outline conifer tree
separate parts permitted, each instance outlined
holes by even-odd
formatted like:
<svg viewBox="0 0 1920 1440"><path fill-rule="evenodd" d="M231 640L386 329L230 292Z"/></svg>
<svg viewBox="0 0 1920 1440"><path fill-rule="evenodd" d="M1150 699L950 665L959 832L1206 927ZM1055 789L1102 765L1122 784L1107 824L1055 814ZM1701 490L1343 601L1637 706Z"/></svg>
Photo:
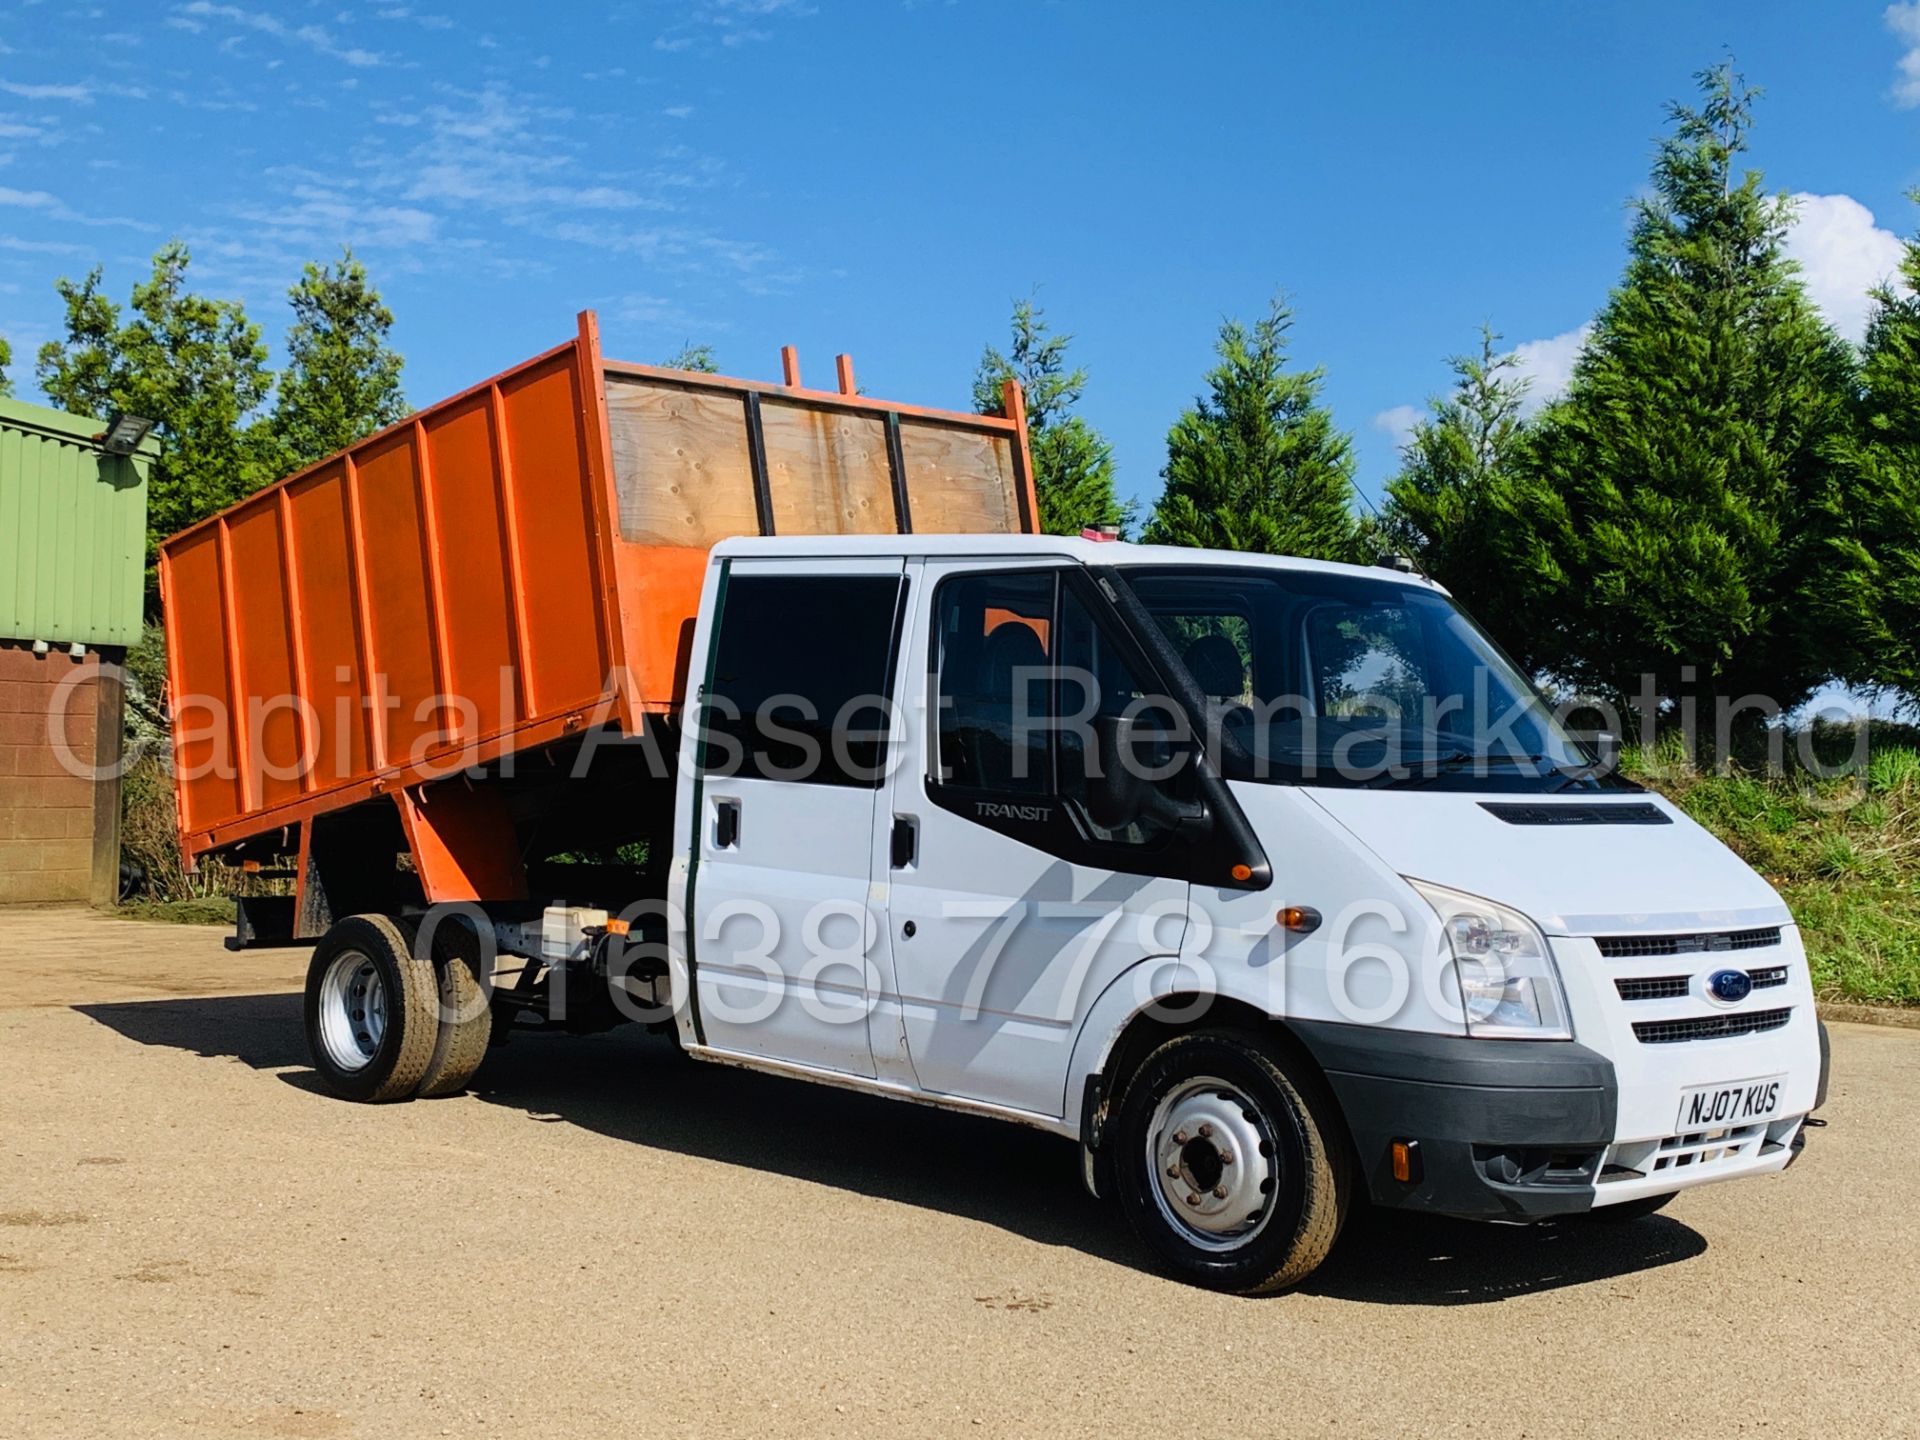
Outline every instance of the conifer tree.
<svg viewBox="0 0 1920 1440"><path fill-rule="evenodd" d="M286 339L288 359L268 428L274 446L273 469L282 474L295 472L403 418L409 412L401 387L402 357L387 344L394 317L368 279L364 266L347 248L338 261L323 267L308 263L288 295L295 317Z"/></svg>
<svg viewBox="0 0 1920 1440"><path fill-rule="evenodd" d="M1526 624L1512 609L1512 599L1494 543L1493 528L1498 522L1496 500L1511 489L1527 436L1521 408L1528 388L1514 352L1497 353L1498 334L1483 326L1478 354L1456 355L1449 362L1456 381L1449 395L1434 400L1402 451L1402 470L1387 483L1382 529L1386 548L1413 555L1425 573L1441 583L1515 654L1522 653Z"/></svg>
<svg viewBox="0 0 1920 1440"><path fill-rule="evenodd" d="M1904 285L1878 288L1864 344L1860 394L1855 428L1846 450L1853 484L1836 506L1838 566L1834 570L1826 616L1839 639L1843 676L1860 685L1898 688L1910 698L1920 696L1920 234L1908 243L1899 269Z"/></svg>
<svg viewBox="0 0 1920 1440"><path fill-rule="evenodd" d="M976 371L973 400L978 414L1001 414L1005 380L1018 380L1024 391L1034 485L1042 532L1075 536L1088 527L1106 525L1128 526L1132 506L1121 503L1115 492L1113 459L1110 445L1083 418L1072 413L1088 380L1085 368L1068 368L1066 353L1072 336L1051 334L1040 307L1027 298L1014 302L1010 346L1005 354L988 345Z"/></svg>
<svg viewBox="0 0 1920 1440"><path fill-rule="evenodd" d="M1351 506L1354 462L1350 438L1335 429L1331 415L1318 401L1323 372L1288 370L1286 363L1291 310L1276 296L1264 317L1249 326L1231 319L1223 323L1217 344L1219 362L1207 377L1208 389L1170 430L1164 490L1147 528L1148 541L1339 560L1357 560L1363 549L1362 531Z"/></svg>
<svg viewBox="0 0 1920 1440"><path fill-rule="evenodd" d="M1595 323L1565 398L1543 414L1517 483L1496 498L1499 538L1539 667L1596 693L1629 699L1651 673L1659 696L1698 699L1710 717L1712 696L1762 694L1789 709L1833 671L1832 647L1815 606L1840 474L1834 460L1852 379L1852 353L1815 311L1781 248L1791 203L1764 193L1759 172L1735 170L1747 142L1755 93L1726 64L1701 73L1698 107L1675 105L1652 171L1652 195L1638 203L1624 276Z"/></svg>
<svg viewBox="0 0 1920 1440"><path fill-rule="evenodd" d="M688 341L674 354L662 362L663 367L696 373L717 374L719 370L713 346L706 344L698 344Z"/></svg>
<svg viewBox="0 0 1920 1440"><path fill-rule="evenodd" d="M0 336L0 398L9 397L12 392L7 370L12 361L12 353L10 345L4 336Z"/></svg>

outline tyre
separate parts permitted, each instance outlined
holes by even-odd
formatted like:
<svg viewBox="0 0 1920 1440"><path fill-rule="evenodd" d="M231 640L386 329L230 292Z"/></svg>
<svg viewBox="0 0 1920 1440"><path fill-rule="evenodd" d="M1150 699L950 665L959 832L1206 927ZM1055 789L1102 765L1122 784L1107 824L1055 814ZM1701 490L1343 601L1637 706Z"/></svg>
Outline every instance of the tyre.
<svg viewBox="0 0 1920 1440"><path fill-rule="evenodd" d="M311 1059L326 1088L343 1099L379 1103L409 1098L416 1092L432 1060L438 1039L438 985L433 962L412 955L413 927L382 915L351 916L335 924L317 945L308 970L305 1000L305 1026Z"/></svg>
<svg viewBox="0 0 1920 1440"><path fill-rule="evenodd" d="M474 929L459 918L448 917L435 926L432 938L432 961L436 975L438 1024L434 1049L416 1093L426 1099L459 1093L466 1088L486 1055L493 1031L488 977L482 978L482 947Z"/></svg>
<svg viewBox="0 0 1920 1440"><path fill-rule="evenodd" d="M1624 1223L1646 1218L1660 1211L1676 1198L1676 1191L1644 1198L1594 1208L1586 1212L1586 1218L1596 1223Z"/></svg>
<svg viewBox="0 0 1920 1440"><path fill-rule="evenodd" d="M1175 1276L1207 1288L1242 1294L1270 1293L1301 1282L1327 1257L1342 1227L1349 1189L1336 1114L1314 1079L1295 1079L1278 1049L1242 1031L1202 1031L1174 1037L1151 1053L1128 1083L1119 1107L1114 1140L1114 1171L1120 1202L1133 1229Z"/></svg>

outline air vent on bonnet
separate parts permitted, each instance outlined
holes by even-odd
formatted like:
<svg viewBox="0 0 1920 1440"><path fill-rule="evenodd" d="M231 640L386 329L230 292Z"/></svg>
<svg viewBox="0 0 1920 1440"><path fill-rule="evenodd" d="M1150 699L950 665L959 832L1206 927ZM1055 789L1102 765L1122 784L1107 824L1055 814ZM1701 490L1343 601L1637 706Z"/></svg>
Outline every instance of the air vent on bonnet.
<svg viewBox="0 0 1920 1440"><path fill-rule="evenodd" d="M1506 823L1517 825L1664 825L1673 823L1670 816L1651 803L1536 803L1480 802L1483 809Z"/></svg>

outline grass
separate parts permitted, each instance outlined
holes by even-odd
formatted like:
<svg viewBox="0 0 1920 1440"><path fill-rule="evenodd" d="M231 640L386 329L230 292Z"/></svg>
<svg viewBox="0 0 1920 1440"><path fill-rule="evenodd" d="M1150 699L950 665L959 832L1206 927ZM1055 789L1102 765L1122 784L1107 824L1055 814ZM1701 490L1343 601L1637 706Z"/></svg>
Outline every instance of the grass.
<svg viewBox="0 0 1920 1440"><path fill-rule="evenodd" d="M134 920L196 925L208 925L232 928L235 918L234 901L225 897L206 897L175 900L146 900L130 902L121 906L114 912L118 918Z"/></svg>
<svg viewBox="0 0 1920 1440"><path fill-rule="evenodd" d="M1822 999L1896 1006L1920 1006L1920 750L1910 733L1891 729L1874 734L1863 773L1824 779L1791 760L1784 775L1735 767L1728 773L1700 773L1681 761L1676 747L1623 755L1624 773L1668 796L1726 843L1779 889L1802 929L1816 992ZM1823 747L1829 754L1836 737L1829 734Z"/></svg>

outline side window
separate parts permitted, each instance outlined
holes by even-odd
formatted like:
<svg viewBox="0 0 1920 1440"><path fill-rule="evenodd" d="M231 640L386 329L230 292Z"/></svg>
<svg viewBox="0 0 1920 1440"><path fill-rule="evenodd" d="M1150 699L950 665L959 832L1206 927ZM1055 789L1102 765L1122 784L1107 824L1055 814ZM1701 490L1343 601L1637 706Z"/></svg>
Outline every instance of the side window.
<svg viewBox="0 0 1920 1440"><path fill-rule="evenodd" d="M983 823L1039 824L1066 827L1052 840L1021 836L1062 852L1068 841L1149 847L1171 835L1193 782L1184 716L1133 664L1060 573L1004 572L953 577L937 591L935 687L938 773L929 777L934 786L1009 797L1010 806L948 804ZM1116 765L1126 765L1131 784L1108 783Z"/></svg>
<svg viewBox="0 0 1920 1440"><path fill-rule="evenodd" d="M728 582L723 602L707 705L702 768L711 773L812 784L874 787L884 778L889 718L887 694L892 646L902 581L892 576L734 576Z"/></svg>
<svg viewBox="0 0 1920 1440"><path fill-rule="evenodd" d="M948 580L940 587L936 618L938 773L931 778L956 787L1031 795L1052 791L1049 733L1051 661L1055 584L1051 572L967 575Z"/></svg>
<svg viewBox="0 0 1920 1440"><path fill-rule="evenodd" d="M1179 808L1192 797L1194 787L1189 724L1177 703L1133 664L1077 596L1069 591L1062 595L1060 627L1060 712L1066 722L1058 728L1057 791L1093 838L1110 843L1151 845L1166 839L1175 827ZM1133 777L1130 785L1115 787L1108 772L1121 766Z"/></svg>

